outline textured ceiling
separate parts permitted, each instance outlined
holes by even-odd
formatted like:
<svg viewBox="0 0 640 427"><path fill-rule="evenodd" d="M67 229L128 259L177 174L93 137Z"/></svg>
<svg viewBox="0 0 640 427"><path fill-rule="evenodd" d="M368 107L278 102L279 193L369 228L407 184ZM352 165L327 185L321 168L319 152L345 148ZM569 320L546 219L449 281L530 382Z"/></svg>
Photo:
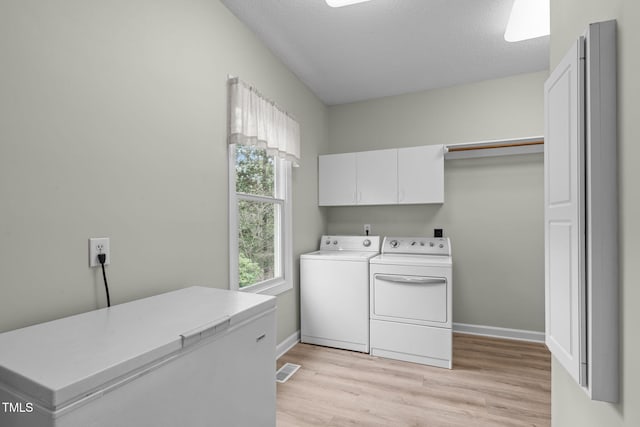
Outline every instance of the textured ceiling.
<svg viewBox="0 0 640 427"><path fill-rule="evenodd" d="M376 0L339 8L331 8L322 0L220 0L245 24L326 104L333 105L471 82L548 69L548 36L516 43L507 43L503 37L513 0Z"/></svg>

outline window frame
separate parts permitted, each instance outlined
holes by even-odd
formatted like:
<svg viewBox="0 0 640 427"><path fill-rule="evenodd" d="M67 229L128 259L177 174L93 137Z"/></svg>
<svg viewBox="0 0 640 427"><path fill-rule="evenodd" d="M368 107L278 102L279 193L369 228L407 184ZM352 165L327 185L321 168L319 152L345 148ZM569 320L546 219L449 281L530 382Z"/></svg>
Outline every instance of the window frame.
<svg viewBox="0 0 640 427"><path fill-rule="evenodd" d="M236 161L236 144L230 144L228 161L229 191L228 203L229 209L229 264L230 290L271 295L278 295L293 288L292 225L292 196L291 184L292 174L290 161L274 156L275 183L279 188L275 191L283 198L242 194L236 192L236 171L235 167ZM239 261L238 204L240 200L245 200L280 204L280 231L279 236L280 250L282 261L280 266L282 270L281 276L241 288L239 284L239 274L238 269Z"/></svg>

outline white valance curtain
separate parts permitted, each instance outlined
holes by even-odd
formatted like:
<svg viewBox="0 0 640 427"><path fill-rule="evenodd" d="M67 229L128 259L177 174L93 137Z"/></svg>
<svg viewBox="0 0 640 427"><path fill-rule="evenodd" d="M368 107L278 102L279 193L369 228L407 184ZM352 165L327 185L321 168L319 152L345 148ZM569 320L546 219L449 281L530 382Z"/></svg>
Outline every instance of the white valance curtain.
<svg viewBox="0 0 640 427"><path fill-rule="evenodd" d="M298 166L300 158L300 126L289 114L278 107L275 103L264 97L254 88L237 78L229 78L228 83L228 106L229 110L228 143L233 144L254 145L265 149L270 153L291 161L293 166Z"/></svg>

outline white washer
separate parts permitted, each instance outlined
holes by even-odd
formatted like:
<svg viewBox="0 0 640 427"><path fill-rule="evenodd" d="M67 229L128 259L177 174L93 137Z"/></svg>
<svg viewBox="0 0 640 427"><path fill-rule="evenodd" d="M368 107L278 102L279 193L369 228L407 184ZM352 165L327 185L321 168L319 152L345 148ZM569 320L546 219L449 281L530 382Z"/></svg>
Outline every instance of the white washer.
<svg viewBox="0 0 640 427"><path fill-rule="evenodd" d="M369 353L369 260L380 253L380 236L322 236L319 251L301 255L300 263L301 311L301 342Z"/></svg>
<svg viewBox="0 0 640 427"><path fill-rule="evenodd" d="M371 355L379 356L452 369L452 262L450 242L448 238L427 238L385 237L382 247L382 254L370 259L370 317Z"/></svg>

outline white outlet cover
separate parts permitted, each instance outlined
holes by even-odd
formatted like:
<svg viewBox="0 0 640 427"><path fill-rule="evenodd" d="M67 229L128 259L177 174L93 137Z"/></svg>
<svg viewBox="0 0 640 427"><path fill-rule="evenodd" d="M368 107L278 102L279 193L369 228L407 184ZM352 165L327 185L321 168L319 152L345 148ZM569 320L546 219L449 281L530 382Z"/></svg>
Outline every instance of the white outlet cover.
<svg viewBox="0 0 640 427"><path fill-rule="evenodd" d="M106 255L105 265L110 265L110 239L105 237L101 238L89 238L89 267L101 267L97 257L99 253L105 253Z"/></svg>

